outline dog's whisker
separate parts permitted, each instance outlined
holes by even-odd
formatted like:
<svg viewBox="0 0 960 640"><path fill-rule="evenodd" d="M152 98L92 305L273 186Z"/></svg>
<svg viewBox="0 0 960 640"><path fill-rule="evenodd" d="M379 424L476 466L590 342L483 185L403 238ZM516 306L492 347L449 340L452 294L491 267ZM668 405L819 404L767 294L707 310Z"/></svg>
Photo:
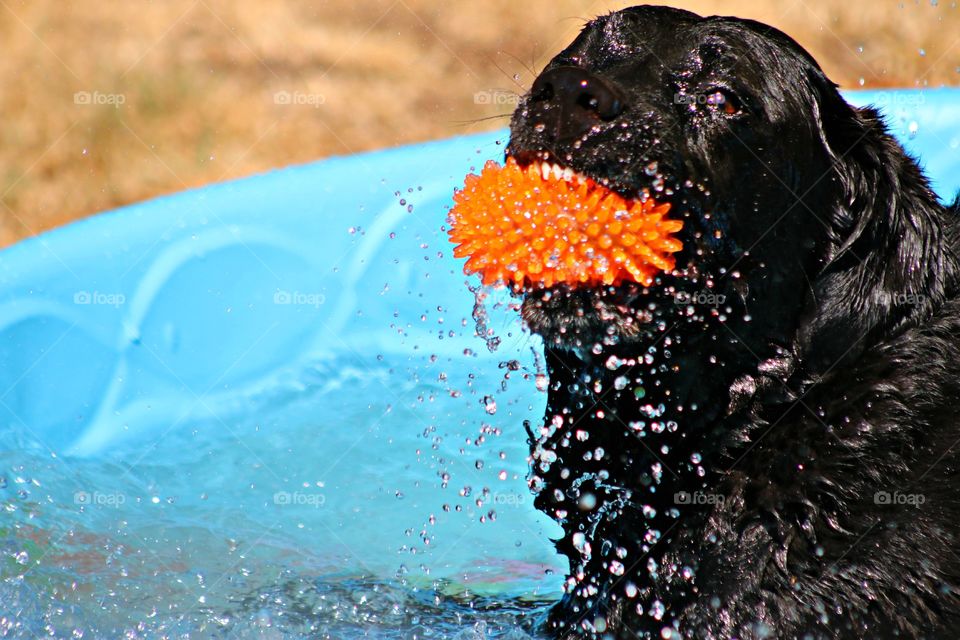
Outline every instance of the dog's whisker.
<svg viewBox="0 0 960 640"><path fill-rule="evenodd" d="M467 126L492 120L496 120L509 119L512 115L508 113L506 114L500 114L465 120L454 121L450 121L451 124L462 126Z"/></svg>

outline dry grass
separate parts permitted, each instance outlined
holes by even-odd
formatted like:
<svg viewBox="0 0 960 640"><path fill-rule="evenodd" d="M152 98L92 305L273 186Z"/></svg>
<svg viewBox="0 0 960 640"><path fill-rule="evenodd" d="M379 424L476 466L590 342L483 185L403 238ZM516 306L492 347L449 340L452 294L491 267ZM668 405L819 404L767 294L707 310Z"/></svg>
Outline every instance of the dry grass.
<svg viewBox="0 0 960 640"><path fill-rule="evenodd" d="M290 1L283 3L250 0L120 1L68 3L57 0L0 0L0 88L0 246L89 213L172 191L313 159L503 126L504 119L482 119L510 112L509 104L477 104L475 93L494 90L523 91L536 71L576 33L586 18L634 3L555 0L456 2L445 0ZM814 53L832 77L845 87L932 86L960 83L960 11L951 0L837 0L703 1L672 3L703 13L734 14L764 20L788 32ZM98 104L76 104L75 93L87 91ZM277 104L276 92L287 92L298 104Z"/></svg>

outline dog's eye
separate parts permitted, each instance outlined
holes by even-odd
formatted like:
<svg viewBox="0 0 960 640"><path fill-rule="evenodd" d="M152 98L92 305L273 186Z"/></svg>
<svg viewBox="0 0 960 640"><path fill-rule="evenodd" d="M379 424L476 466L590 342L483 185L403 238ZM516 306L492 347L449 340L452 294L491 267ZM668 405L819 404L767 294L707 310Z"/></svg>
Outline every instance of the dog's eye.
<svg viewBox="0 0 960 640"><path fill-rule="evenodd" d="M743 111L742 104L737 96L728 90L716 88L707 93L706 103L709 107L726 115L731 116L739 114Z"/></svg>

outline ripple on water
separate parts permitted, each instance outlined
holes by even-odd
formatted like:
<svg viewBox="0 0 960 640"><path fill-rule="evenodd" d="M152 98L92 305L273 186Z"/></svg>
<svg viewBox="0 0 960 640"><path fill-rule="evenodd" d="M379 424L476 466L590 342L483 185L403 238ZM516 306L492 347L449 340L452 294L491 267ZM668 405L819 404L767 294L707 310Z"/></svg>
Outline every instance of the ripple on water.
<svg viewBox="0 0 960 640"><path fill-rule="evenodd" d="M318 368L268 410L235 423L179 425L155 441L137 442L98 459L70 459L55 455L26 429L0 428L0 638L300 638L430 638L527 640L546 603L556 597L544 572L556 557L549 545L550 531L506 528L511 518L534 512L525 487L525 445L519 433L501 437L500 428L510 424L519 432L528 407L518 407L500 383L507 372L520 379L516 366L493 367L489 379L437 381L434 375L416 381L398 364L379 360L375 364L338 362ZM497 521L483 522L497 496L516 497L497 505ZM403 531L428 529L429 549ZM497 415L484 412L481 401L495 391ZM465 396L455 399L442 385L462 385ZM469 482L477 489L467 498L456 493ZM463 438L454 428L475 441L461 453ZM474 504L480 494L490 496L480 508ZM490 425L478 436L483 417Z"/></svg>

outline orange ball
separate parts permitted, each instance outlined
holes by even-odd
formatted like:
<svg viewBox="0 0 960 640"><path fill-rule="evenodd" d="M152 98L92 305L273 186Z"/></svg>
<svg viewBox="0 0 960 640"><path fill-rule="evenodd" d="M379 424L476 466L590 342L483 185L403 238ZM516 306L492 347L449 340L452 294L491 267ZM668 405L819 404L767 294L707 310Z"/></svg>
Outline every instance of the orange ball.
<svg viewBox="0 0 960 640"><path fill-rule="evenodd" d="M512 285L516 288L547 287L562 283L572 285L615 285L627 280L649 286L657 272L672 270L675 264L672 254L683 248L681 242L670 235L682 229L682 222L665 218L671 205L651 199L628 199L588 178L550 173L544 179L539 162L521 168L511 156L503 167L489 160L479 176L471 174L466 177L464 188L456 191L448 219L450 240L457 245L454 250L455 257L470 257L464 268L466 273L479 273L484 284Z"/></svg>

